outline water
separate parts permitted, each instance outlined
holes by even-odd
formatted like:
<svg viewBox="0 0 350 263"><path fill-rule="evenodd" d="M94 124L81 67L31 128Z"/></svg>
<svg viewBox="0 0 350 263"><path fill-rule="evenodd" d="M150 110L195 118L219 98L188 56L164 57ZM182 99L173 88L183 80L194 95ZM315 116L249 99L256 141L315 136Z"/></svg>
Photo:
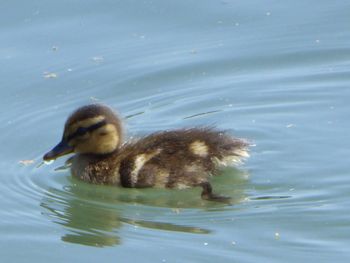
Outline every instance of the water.
<svg viewBox="0 0 350 263"><path fill-rule="evenodd" d="M349 3L345 1L171 1L37 1L8 1L1 4L0 30L1 102L1 150L0 256L2 262L61 262L65 261L104 262L234 262L345 262L350 259L349 246L350 217L347 211L350 204L348 161L349 150L348 123L350 91L350 58ZM202 201L199 196L200 189L177 191L146 189L141 190L89 185L71 178L68 171L55 171L65 160L56 161L53 165L37 167L43 154L59 141L66 116L78 106L96 101L111 105L125 118L129 136L141 136L157 130L204 125L213 125L254 142L250 159L241 168L223 170L223 176L214 178L213 183L218 192L231 196L234 204L230 206Z"/></svg>

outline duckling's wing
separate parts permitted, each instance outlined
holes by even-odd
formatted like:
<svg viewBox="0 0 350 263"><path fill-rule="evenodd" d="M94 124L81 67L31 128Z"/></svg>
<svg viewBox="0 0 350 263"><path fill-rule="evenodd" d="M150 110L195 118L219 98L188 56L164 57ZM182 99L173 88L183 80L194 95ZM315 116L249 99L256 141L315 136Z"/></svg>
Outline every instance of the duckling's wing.
<svg viewBox="0 0 350 263"><path fill-rule="evenodd" d="M241 159L248 156L247 149L248 144L244 141L230 136L225 133L206 128L179 130L156 133L141 139L135 143L126 146L123 152L125 156L122 161L120 167L121 182L124 187L147 187L152 186L184 188L185 187L198 185L208 181L209 174L215 174L216 168L220 165L227 165L235 163L239 163Z"/></svg>
<svg viewBox="0 0 350 263"><path fill-rule="evenodd" d="M171 155L175 154L180 159L184 158L189 161L194 160L204 160L213 162L217 165L225 165L238 164L245 158L249 157L248 148L249 145L247 141L233 137L224 132L215 130L211 128L194 128L188 129L162 132L153 134L140 140L138 143L144 150L151 149L160 149L163 155Z"/></svg>

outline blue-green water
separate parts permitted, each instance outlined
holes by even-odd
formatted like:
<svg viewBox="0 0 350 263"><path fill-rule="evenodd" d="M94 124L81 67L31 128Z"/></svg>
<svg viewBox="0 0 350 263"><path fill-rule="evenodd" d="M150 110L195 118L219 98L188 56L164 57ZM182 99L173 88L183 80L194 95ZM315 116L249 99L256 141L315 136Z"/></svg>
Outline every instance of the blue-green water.
<svg viewBox="0 0 350 263"><path fill-rule="evenodd" d="M349 157L350 43L350 3L346 1L208 1L130 1L49 1L2 1L0 21L1 156L0 165L0 254L1 262L132 262L346 262L350 259L349 244L350 224ZM240 168L226 170L212 182L217 191L232 197L235 204L228 206L202 201L199 196L200 189L177 191L148 189L140 190L88 185L71 178L68 171L55 171L65 160L37 168L43 154L59 141L66 116L78 106L95 101L109 104L124 116L129 136L140 136L159 130L200 125L214 125L240 137L248 138L257 145L251 149L251 158Z"/></svg>

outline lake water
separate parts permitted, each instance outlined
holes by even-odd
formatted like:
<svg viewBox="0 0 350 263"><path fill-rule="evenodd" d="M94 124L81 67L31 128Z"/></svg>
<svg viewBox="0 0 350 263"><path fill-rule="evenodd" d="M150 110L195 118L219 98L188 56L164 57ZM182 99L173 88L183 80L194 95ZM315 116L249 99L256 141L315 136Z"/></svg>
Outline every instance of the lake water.
<svg viewBox="0 0 350 263"><path fill-rule="evenodd" d="M0 254L1 262L296 262L347 262L350 258L350 189L349 165L350 61L350 1L259 1L209 0L164 1L158 0L22 1L2 2L0 21L1 156L0 167ZM200 200L200 189L183 190L127 189L91 185L72 179L68 170L56 171L65 158L49 166L37 167L44 153L59 141L67 115L79 106L96 101L111 105L124 117L129 136L137 137L159 130L206 125L211 125L252 141L256 146L251 148L251 156L243 166L222 171L223 175L212 180L216 191L233 197L233 205L217 204Z"/></svg>

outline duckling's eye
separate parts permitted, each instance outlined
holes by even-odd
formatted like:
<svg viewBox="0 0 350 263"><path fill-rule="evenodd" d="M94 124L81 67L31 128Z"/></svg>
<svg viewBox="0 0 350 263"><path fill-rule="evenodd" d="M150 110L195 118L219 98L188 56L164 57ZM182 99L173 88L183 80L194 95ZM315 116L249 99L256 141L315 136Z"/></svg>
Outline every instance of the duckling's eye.
<svg viewBox="0 0 350 263"><path fill-rule="evenodd" d="M75 135L77 136L81 136L85 135L88 131L88 129L83 127L80 127L76 130Z"/></svg>

